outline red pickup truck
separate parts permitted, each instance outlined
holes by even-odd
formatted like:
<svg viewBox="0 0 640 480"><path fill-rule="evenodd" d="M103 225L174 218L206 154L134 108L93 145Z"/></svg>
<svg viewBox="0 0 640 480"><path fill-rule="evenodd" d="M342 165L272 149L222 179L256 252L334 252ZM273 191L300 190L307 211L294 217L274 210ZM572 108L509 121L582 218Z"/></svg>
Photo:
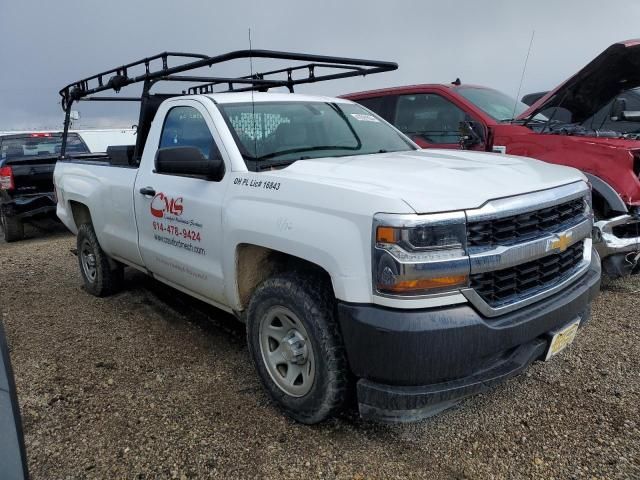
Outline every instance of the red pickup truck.
<svg viewBox="0 0 640 480"><path fill-rule="evenodd" d="M424 84L349 94L344 97L358 102L386 119L424 148L465 148L532 157L548 162L579 168L586 174L592 184L596 226L594 236L606 273L613 277L640 272L640 109L631 109L640 89L640 39L613 44L572 77L529 107L503 93L489 88L462 84L459 79L450 84Z"/></svg>

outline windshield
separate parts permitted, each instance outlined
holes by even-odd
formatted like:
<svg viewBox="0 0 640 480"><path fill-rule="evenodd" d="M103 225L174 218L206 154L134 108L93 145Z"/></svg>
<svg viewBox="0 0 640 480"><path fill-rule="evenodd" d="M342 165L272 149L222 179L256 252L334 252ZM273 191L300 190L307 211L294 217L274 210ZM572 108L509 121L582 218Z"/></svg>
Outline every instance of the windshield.
<svg viewBox="0 0 640 480"><path fill-rule="evenodd" d="M494 119L498 121L509 121L516 118L529 108L527 105L503 93L493 89L469 87L458 87L456 91ZM534 118L540 120L546 120L545 116L538 114Z"/></svg>
<svg viewBox="0 0 640 480"><path fill-rule="evenodd" d="M297 160L314 158L369 154L412 150L416 149L405 137L384 121L359 105L346 103L310 102L289 101L285 102L268 102L223 104L219 106L242 154L246 159L255 161L257 167L273 164L287 164Z"/></svg>
<svg viewBox="0 0 640 480"><path fill-rule="evenodd" d="M0 137L0 157L2 160L7 159L18 159L22 157L47 156L56 156L60 154L62 139L62 134L56 133L35 133L17 137L4 138ZM89 151L87 147L80 137L76 134L70 133L67 139L67 153L88 153Z"/></svg>

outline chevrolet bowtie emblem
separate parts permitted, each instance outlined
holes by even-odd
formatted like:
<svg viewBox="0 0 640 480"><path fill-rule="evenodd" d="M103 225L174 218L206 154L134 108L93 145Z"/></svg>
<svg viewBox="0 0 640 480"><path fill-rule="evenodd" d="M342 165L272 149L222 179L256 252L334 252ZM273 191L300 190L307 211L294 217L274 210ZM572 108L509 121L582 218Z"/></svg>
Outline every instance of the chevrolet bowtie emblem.
<svg viewBox="0 0 640 480"><path fill-rule="evenodd" d="M568 248L571 243L572 236L572 232L568 232L566 233L557 235L553 238L552 238L547 241L547 246L546 250L549 251L556 250L554 251L564 252Z"/></svg>

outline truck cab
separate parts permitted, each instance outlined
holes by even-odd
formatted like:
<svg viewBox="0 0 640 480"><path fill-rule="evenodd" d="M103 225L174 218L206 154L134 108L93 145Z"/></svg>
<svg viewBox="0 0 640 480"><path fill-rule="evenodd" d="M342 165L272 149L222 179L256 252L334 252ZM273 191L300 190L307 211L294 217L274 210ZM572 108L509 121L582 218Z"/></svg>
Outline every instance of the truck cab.
<svg viewBox="0 0 640 480"><path fill-rule="evenodd" d="M602 258L605 271L613 277L640 272L640 125L640 113L633 110L635 89L640 85L640 78L632 66L640 64L640 46L636 40L613 45L563 84L540 98L530 107L496 90L481 86L464 84L458 79L450 84L433 84L415 85L349 94L344 97L358 102L387 119L423 148L465 149L526 156L547 162L577 168L585 173L593 189L594 210L596 217L596 244Z"/></svg>
<svg viewBox="0 0 640 480"><path fill-rule="evenodd" d="M254 74L248 91L209 92L207 86L169 97L148 95L142 99L143 148L111 147L105 155L63 156L55 169L58 216L77 237L78 264L85 291L98 296L110 295L122 285L123 268L134 268L180 290L231 313L246 324L249 354L266 392L286 414L303 423L317 423L345 409L354 394L362 417L385 421L409 421L433 415L469 396L518 374L534 361L550 359L570 343L589 318L590 304L599 289L600 260L592 245L592 213L589 187L580 171L525 158L480 152L421 150L412 140L377 115L352 101L328 97L263 91L269 74ZM332 68L364 61L275 52L262 53L278 58L311 60L315 82L322 77L318 64L324 60ZM67 109L75 87L78 99L129 81L97 78L93 89L84 81L63 89ZM238 52L195 62L204 67L243 53ZM367 62L375 68L389 64Z"/></svg>

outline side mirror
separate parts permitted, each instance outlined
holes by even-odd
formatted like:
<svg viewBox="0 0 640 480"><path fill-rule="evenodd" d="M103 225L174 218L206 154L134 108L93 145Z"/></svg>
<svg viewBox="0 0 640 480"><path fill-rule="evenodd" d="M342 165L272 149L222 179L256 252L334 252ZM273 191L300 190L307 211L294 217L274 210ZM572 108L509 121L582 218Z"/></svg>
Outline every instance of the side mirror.
<svg viewBox="0 0 640 480"><path fill-rule="evenodd" d="M622 112L622 119L625 120L629 121L634 122L640 121L640 111L632 111L626 110Z"/></svg>
<svg viewBox="0 0 640 480"><path fill-rule="evenodd" d="M612 121L620 121L624 119L624 115L626 108L626 100L623 98L615 98L612 104L611 108L611 112L610 116Z"/></svg>
<svg viewBox="0 0 640 480"><path fill-rule="evenodd" d="M225 169L223 159L218 155L212 155L212 159L207 159L203 154L200 149L190 146L181 146L177 147L171 147L159 148L156 153L155 160L155 173L181 175L189 175L207 178L211 180L218 181L223 178ZM218 150L212 147L212 153Z"/></svg>
<svg viewBox="0 0 640 480"><path fill-rule="evenodd" d="M480 144L484 142L481 134L479 132L480 128L477 122L471 121L463 121L459 123L460 141L460 149L468 149Z"/></svg>

